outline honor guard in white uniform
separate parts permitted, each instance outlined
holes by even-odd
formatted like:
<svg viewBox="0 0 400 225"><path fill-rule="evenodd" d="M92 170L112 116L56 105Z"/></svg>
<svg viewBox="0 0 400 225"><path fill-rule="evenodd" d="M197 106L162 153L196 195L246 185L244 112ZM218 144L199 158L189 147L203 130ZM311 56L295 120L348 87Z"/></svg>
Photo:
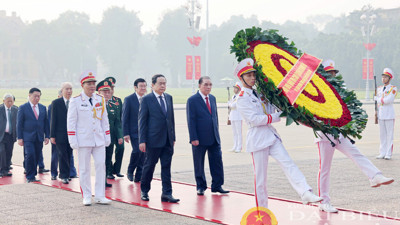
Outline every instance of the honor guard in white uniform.
<svg viewBox="0 0 400 225"><path fill-rule="evenodd" d="M83 90L81 94L73 98L69 105L67 120L68 139L72 149L77 149L79 162L79 176L84 205L91 205L91 199L92 195L91 186L91 156L93 156L96 171L95 188L95 202L101 204L108 204L112 201L105 198L105 147L110 144L110 135L108 117L104 98L100 95L94 93L96 88L96 79L93 72L86 72L81 75L80 79Z"/></svg>
<svg viewBox="0 0 400 225"><path fill-rule="evenodd" d="M330 173L333 156L336 149L352 160L370 180L371 187L378 187L381 185L393 183L393 178L387 178L383 176L380 170L373 165L371 161L362 154L356 145L352 144L350 140L340 135L338 139L334 139L333 135L327 135L329 139L320 131L316 133L318 136L315 140L318 146L320 162L318 177L318 188L319 196L324 199L319 206L320 210L327 212L336 213L339 211L331 205L329 193L330 185ZM334 60L327 60L322 63L325 70L334 77L339 71L334 68ZM332 141L336 145L333 147L330 141Z"/></svg>
<svg viewBox="0 0 400 225"><path fill-rule="evenodd" d="M384 85L379 87L377 91L377 95L376 100L379 106L378 111L378 121L380 129L380 154L375 158L390 160L392 156L393 148L393 138L395 118L395 113L393 105L394 100L397 94L397 87L389 83L394 77L393 71L389 68L385 68L382 74L382 81Z"/></svg>
<svg viewBox="0 0 400 225"><path fill-rule="evenodd" d="M311 188L306 181L305 177L292 160L283 145L280 136L271 124L280 121L280 113L275 113L272 105L266 103L260 99L259 95L252 88L255 84L256 77L253 66L253 60L249 58L240 62L235 71L242 83L243 89L240 93L237 102L237 109L240 113L243 119L247 122L248 128L247 136L246 151L252 154L255 177L256 205L263 207L268 208L267 178L267 174L269 155L278 162L295 191L300 195L304 204L319 202L323 199L311 193Z"/></svg>
<svg viewBox="0 0 400 225"><path fill-rule="evenodd" d="M229 109L230 107L229 119L231 122L232 129L233 133L234 145L231 151L233 151L237 153L241 152L242 148L242 118L236 107L238 96L242 88L241 87L241 82L235 82L237 83L233 86L234 88L234 93L235 93L232 97L232 98L228 103Z"/></svg>

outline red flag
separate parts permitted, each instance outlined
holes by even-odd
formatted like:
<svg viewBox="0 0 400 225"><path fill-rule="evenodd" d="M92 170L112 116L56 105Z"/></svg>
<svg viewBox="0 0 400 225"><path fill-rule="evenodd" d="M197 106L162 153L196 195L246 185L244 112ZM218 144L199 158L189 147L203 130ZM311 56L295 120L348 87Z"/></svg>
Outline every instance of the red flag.
<svg viewBox="0 0 400 225"><path fill-rule="evenodd" d="M191 80L193 75L193 57L187 55L186 58L186 78L187 80Z"/></svg>
<svg viewBox="0 0 400 225"><path fill-rule="evenodd" d="M195 79L198 80L200 79L201 75L201 57L199 56L195 56Z"/></svg>

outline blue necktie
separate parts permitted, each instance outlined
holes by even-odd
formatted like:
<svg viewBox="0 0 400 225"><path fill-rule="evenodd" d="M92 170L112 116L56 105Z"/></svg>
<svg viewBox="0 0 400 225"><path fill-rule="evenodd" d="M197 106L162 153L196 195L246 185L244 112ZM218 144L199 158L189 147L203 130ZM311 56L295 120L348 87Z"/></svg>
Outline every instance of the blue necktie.
<svg viewBox="0 0 400 225"><path fill-rule="evenodd" d="M166 116L167 115L167 111L166 110L164 101L161 95L160 97L159 95L161 108L163 112L165 115Z"/></svg>

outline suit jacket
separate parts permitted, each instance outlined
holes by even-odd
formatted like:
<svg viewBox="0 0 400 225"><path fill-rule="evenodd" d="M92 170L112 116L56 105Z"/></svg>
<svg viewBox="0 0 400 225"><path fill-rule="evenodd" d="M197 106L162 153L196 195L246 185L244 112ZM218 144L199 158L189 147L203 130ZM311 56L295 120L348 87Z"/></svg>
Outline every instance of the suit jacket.
<svg viewBox="0 0 400 225"><path fill-rule="evenodd" d="M126 97L124 100L122 111L123 134L123 136L125 136L129 135L134 138L138 138L138 117L140 104L137 96L136 93L135 93Z"/></svg>
<svg viewBox="0 0 400 225"><path fill-rule="evenodd" d="M48 107L50 123L50 137L56 139L56 143L68 144L67 125L67 110L63 97L60 97L62 98L55 99L49 107Z"/></svg>
<svg viewBox="0 0 400 225"><path fill-rule="evenodd" d="M5 106L4 104L0 104L0 143L3 139L6 127L7 119L7 115L5 110ZM11 133L14 142L16 141L17 135L17 128L16 123L17 125L17 119L18 107L13 105L11 108L11 117L12 135Z"/></svg>
<svg viewBox="0 0 400 225"><path fill-rule="evenodd" d="M47 112L45 106L39 103L38 105L39 111L39 116L37 120L35 116L32 108L29 102L27 102L19 107L18 111L17 120L17 133L18 139L22 139L25 141L44 141L44 137L49 138L49 125Z"/></svg>
<svg viewBox="0 0 400 225"><path fill-rule="evenodd" d="M139 143L146 143L146 147L153 148L161 148L165 146L169 143L172 147L175 140L175 125L174 118L173 103L172 96L168 94L164 93L167 109L167 115L165 116L157 99L153 92L152 92L144 96L139 110Z"/></svg>
<svg viewBox="0 0 400 225"><path fill-rule="evenodd" d="M215 141L220 145L219 127L218 122L218 114L217 110L216 99L213 95L209 94L209 99L211 110L211 115L204 100L198 91L196 94L192 96L188 99L186 108L188 125L189 133L190 137L190 141L198 140L200 145L212 145Z"/></svg>

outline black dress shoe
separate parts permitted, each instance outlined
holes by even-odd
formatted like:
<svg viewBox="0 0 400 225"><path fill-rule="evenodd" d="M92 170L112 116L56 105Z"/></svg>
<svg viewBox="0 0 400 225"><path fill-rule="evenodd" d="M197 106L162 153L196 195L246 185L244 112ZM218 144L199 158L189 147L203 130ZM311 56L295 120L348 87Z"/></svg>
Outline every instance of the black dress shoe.
<svg viewBox="0 0 400 225"><path fill-rule="evenodd" d="M161 197L161 201L164 202L176 203L180 201L180 199L177 199L175 198L171 195L164 195L164 193Z"/></svg>
<svg viewBox="0 0 400 225"><path fill-rule="evenodd" d="M62 181L61 182L64 184L69 184L69 183L68 179L64 178L60 180Z"/></svg>
<svg viewBox="0 0 400 225"><path fill-rule="evenodd" d="M68 181L71 181L73 179L69 178L68 177Z"/></svg>
<svg viewBox="0 0 400 225"><path fill-rule="evenodd" d="M134 181L135 183L139 183L141 180L140 179L136 179L135 177Z"/></svg>
<svg viewBox="0 0 400 225"><path fill-rule="evenodd" d="M205 190L202 189L198 189L197 191L197 195L202 196L204 195Z"/></svg>
<svg viewBox="0 0 400 225"><path fill-rule="evenodd" d="M51 180L57 180L57 177L55 176L51 176Z"/></svg>
<svg viewBox="0 0 400 225"><path fill-rule="evenodd" d="M9 170L12 170L14 168L11 166L10 165Z"/></svg>
<svg viewBox="0 0 400 225"><path fill-rule="evenodd" d="M39 168L38 173L42 174L43 173L51 171L50 170L43 168L44 169L40 169Z"/></svg>
<svg viewBox="0 0 400 225"><path fill-rule="evenodd" d="M107 175L107 179L114 179L116 178L112 175Z"/></svg>
<svg viewBox="0 0 400 225"><path fill-rule="evenodd" d="M7 172L1 175L4 176L8 176L8 177L12 176L12 173Z"/></svg>
<svg viewBox="0 0 400 225"><path fill-rule="evenodd" d="M127 179L132 182L134 180L133 175L131 175L127 174Z"/></svg>
<svg viewBox="0 0 400 225"><path fill-rule="evenodd" d="M142 192L141 193L141 200L145 201L149 201L149 198L148 193Z"/></svg>
<svg viewBox="0 0 400 225"><path fill-rule="evenodd" d="M79 178L78 176L70 176L70 179Z"/></svg>
<svg viewBox="0 0 400 225"><path fill-rule="evenodd" d="M125 176L119 173L117 173L116 176L119 177L123 177Z"/></svg>
<svg viewBox="0 0 400 225"><path fill-rule="evenodd" d="M112 187L112 184L110 184L106 182L105 186L108 187Z"/></svg>
<svg viewBox="0 0 400 225"><path fill-rule="evenodd" d="M33 179L28 179L27 182L29 183L36 182L40 182L40 180L38 180L35 178Z"/></svg>
<svg viewBox="0 0 400 225"><path fill-rule="evenodd" d="M230 192L226 190L225 190L221 187L218 188L210 190L214 193L217 192L218 192L222 194L226 194Z"/></svg>

